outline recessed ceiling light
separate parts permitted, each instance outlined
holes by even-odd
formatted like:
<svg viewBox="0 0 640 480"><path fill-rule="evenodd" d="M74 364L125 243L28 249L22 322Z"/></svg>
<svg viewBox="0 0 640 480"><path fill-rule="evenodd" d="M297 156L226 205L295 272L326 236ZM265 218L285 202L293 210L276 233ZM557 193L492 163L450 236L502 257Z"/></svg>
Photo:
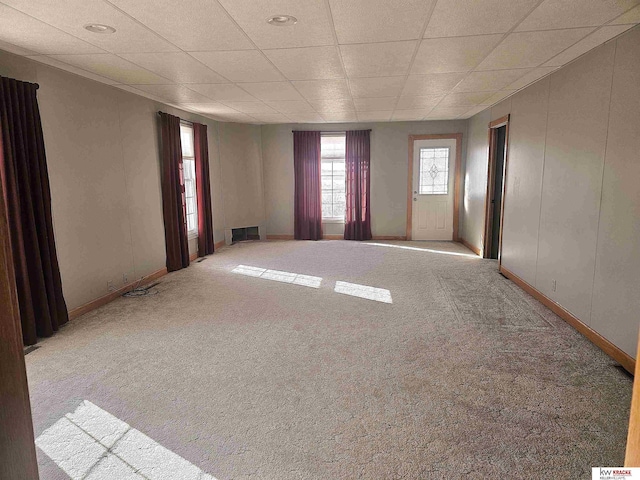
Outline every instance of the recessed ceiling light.
<svg viewBox="0 0 640 480"><path fill-rule="evenodd" d="M297 18L289 15L275 15L268 18L267 21L270 24L274 26L291 26L297 24Z"/></svg>
<svg viewBox="0 0 640 480"><path fill-rule="evenodd" d="M115 32L115 28L112 27L107 25L99 24L88 24L84 26L85 29L93 33L107 34L111 34Z"/></svg>

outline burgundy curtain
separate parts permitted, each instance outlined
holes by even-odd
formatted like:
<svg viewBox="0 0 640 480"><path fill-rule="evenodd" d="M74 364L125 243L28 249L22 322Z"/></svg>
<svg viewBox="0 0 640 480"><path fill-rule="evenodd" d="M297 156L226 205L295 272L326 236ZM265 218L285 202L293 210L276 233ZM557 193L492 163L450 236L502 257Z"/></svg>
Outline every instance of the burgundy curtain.
<svg viewBox="0 0 640 480"><path fill-rule="evenodd" d="M202 124L193 123L194 135L195 162L196 172L196 181L198 216L198 252L200 256L208 255L214 253L214 242L210 183L209 160L207 130L207 126Z"/></svg>
<svg viewBox="0 0 640 480"><path fill-rule="evenodd" d="M370 213L370 131L365 129L360 131L346 131L346 140L345 164L346 170L346 215L344 240L368 240L372 239Z"/></svg>
<svg viewBox="0 0 640 480"><path fill-rule="evenodd" d="M37 85L6 78L0 76L0 175L4 192L16 280L16 286L25 346L35 344L38 337L51 336L60 326L68 321L68 313L63 295L52 222L50 189L42 128L36 93Z"/></svg>
<svg viewBox="0 0 640 480"><path fill-rule="evenodd" d="M166 265L168 271L174 271L187 267L190 263L189 258L188 241L186 221L186 206L183 176L182 153L180 135L180 118L160 112L162 150L161 154L162 166L162 186L163 208L166 248Z"/></svg>
<svg viewBox="0 0 640 480"><path fill-rule="evenodd" d="M295 182L294 205L294 238L300 240L318 240L322 238L321 180L321 131L294 131L294 170Z"/></svg>

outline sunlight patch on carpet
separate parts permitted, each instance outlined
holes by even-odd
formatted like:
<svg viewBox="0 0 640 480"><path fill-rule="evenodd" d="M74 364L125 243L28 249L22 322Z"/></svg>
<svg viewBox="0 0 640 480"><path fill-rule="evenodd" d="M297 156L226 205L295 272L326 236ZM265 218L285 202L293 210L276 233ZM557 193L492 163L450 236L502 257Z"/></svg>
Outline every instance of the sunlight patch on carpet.
<svg viewBox="0 0 640 480"><path fill-rule="evenodd" d="M119 480L138 479L161 480L177 479L192 480L217 480L178 455L165 448L147 436L85 399L74 412L66 415L45 431L36 439L36 445L62 469L73 480Z"/></svg>
<svg viewBox="0 0 640 480"><path fill-rule="evenodd" d="M457 252L437 250L415 247L398 245L377 243L361 243L361 245L365 245L385 247L416 251L431 253L441 254L455 256L460 256L474 258L482 258L474 254L469 254Z"/></svg>
<svg viewBox="0 0 640 480"><path fill-rule="evenodd" d="M323 278L282 271L270 270L262 268L243 265L239 265L231 271L231 272L245 275L270 280L304 286L312 288L320 288L322 280Z"/></svg>
<svg viewBox="0 0 640 480"><path fill-rule="evenodd" d="M393 303L390 291L386 289L379 288L357 284L350 283L341 281L337 281L334 290L337 293L348 295L390 304Z"/></svg>

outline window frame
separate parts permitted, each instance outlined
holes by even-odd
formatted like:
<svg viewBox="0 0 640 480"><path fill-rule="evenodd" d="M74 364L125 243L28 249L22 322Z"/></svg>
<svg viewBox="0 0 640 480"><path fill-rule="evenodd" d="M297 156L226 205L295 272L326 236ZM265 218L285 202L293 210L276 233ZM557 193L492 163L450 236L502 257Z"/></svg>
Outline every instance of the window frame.
<svg viewBox="0 0 640 480"><path fill-rule="evenodd" d="M449 195L450 191L449 190L450 177L451 147L420 147L418 153L418 176L417 195L426 196L444 196ZM446 173L446 183L443 185L447 192L432 192L422 193L421 189L423 188L422 181L422 150L447 150Z"/></svg>
<svg viewBox="0 0 640 480"><path fill-rule="evenodd" d="M181 157L182 161L181 186L183 191L185 204L184 206L185 216L184 220L187 231L188 240L198 238L199 234L198 227L197 183L196 180L195 155L195 141L193 123L182 120L180 122L180 126L190 128L193 148L193 156L188 156L184 154L181 141ZM189 230L187 207L186 182L186 177L185 160L193 162L194 169L193 170L193 189L194 193L193 197L194 201L194 213L196 218L195 225L195 229Z"/></svg>
<svg viewBox="0 0 640 480"><path fill-rule="evenodd" d="M345 214L341 217L325 217L323 212L321 222L327 224L345 224L346 220L346 150L344 156L335 158L331 157L324 158L322 155L322 147L321 150L321 155L320 162L332 163L332 178L334 177L333 170L333 163L341 160L345 167L345 205ZM322 132L320 137L340 137L346 140L346 132ZM322 187L322 179L323 175L321 169L321 196L324 191ZM331 194L332 192L332 206L334 205L333 198L334 191L332 187Z"/></svg>

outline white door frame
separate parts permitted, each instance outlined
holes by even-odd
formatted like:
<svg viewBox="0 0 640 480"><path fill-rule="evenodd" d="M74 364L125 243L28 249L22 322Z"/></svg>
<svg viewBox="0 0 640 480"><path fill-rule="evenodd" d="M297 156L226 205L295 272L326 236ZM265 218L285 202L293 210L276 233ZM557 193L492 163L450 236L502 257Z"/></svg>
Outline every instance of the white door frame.
<svg viewBox="0 0 640 480"><path fill-rule="evenodd" d="M414 141L419 140L455 139L456 143L456 154L454 172L454 188L453 211L453 241L459 241L459 214L460 192L460 175L461 161L462 139L462 133L454 133L450 134L439 134L409 135L408 142L409 142L408 169L407 200L406 239L412 240L413 204L413 199Z"/></svg>

